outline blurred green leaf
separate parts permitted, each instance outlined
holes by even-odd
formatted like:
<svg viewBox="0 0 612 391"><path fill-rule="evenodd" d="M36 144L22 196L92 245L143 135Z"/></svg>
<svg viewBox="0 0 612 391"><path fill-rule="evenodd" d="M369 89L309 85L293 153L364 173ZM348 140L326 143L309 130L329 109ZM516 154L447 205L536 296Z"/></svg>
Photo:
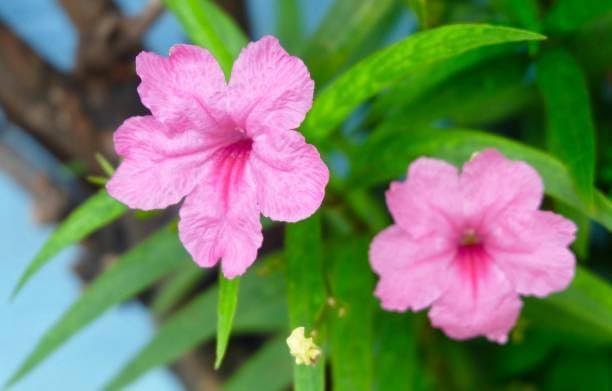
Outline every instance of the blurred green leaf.
<svg viewBox="0 0 612 391"><path fill-rule="evenodd" d="M415 126L422 124L430 125L441 119L449 122L456 126L476 126L491 123L518 111L536 99L536 95L532 87L525 82L528 64L527 59L515 55L511 57L504 57L488 61L455 76L428 93L424 94L412 103L397 109L395 115L388 116L387 120L397 123L403 122Z"/></svg>
<svg viewBox="0 0 612 391"><path fill-rule="evenodd" d="M106 190L102 189L88 199L80 205L65 219L59 225L47 240L27 267L13 291L12 296L14 298L29 280L34 275L48 262L63 249L70 245L78 242L93 232L119 218L127 211L127 207L108 195Z"/></svg>
<svg viewBox="0 0 612 391"><path fill-rule="evenodd" d="M97 278L49 330L44 335L38 342L34 349L11 377L7 385L11 385L20 380L71 337L114 305L120 303L141 291L174 267L181 261L186 262L190 261L179 241L174 227L170 226L162 229L124 254Z"/></svg>
<svg viewBox="0 0 612 391"><path fill-rule="evenodd" d="M313 37L308 42L302 56L305 61L314 80L320 85L324 84L328 81L345 65L355 51L359 50L362 43L370 34L375 32L377 26L394 7L398 0L335 0Z"/></svg>
<svg viewBox="0 0 612 391"><path fill-rule="evenodd" d="M570 54L560 49L542 52L537 63L538 71L537 75L538 85L545 103L547 118L547 135L549 150L566 164L577 187L578 194L586 205L591 206L593 197L593 188L595 173L595 132L592 117L588 89L582 72Z"/></svg>
<svg viewBox="0 0 612 391"><path fill-rule="evenodd" d="M420 29L423 30L427 29L429 26L428 19L427 0L406 0L407 3L414 13L418 21Z"/></svg>
<svg viewBox="0 0 612 391"><path fill-rule="evenodd" d="M178 18L190 38L194 43L210 50L220 64L225 73L226 77L229 76L234 59L247 42L247 37L230 17L212 1L208 0L164 0L166 5Z"/></svg>
<svg viewBox="0 0 612 391"><path fill-rule="evenodd" d="M422 96L435 89L439 92L444 90L443 84L454 76L474 67L479 64L495 58L515 53L518 44L510 43L484 47L472 50L456 56L445 61L432 64L426 64L417 68L401 82L389 88L389 90L377 98L371 110L379 117L402 113L406 107L413 103L420 101Z"/></svg>
<svg viewBox="0 0 612 391"><path fill-rule="evenodd" d="M459 165L468 160L472 153L490 147L496 148L512 159L525 160L537 169L544 181L546 193L584 213L610 230L612 230L612 202L604 195L596 191L594 207L590 208L580 201L577 195L567 169L565 165L551 155L510 139L478 131L455 129L422 129L418 131L407 129L403 123L394 123L371 136L367 142L353 151L352 158L354 165L349 184L355 186L370 186L386 182L404 175L409 164L412 160L424 155L442 158Z"/></svg>
<svg viewBox="0 0 612 391"><path fill-rule="evenodd" d="M341 75L322 92L316 100L311 111L302 127L302 132L311 140L320 140L327 136L360 104L372 96L391 86L407 76L419 66L445 60L475 48L508 42L545 39L541 35L527 31L504 27L492 26L484 25L455 25L442 27L415 34L366 58Z"/></svg>
<svg viewBox="0 0 612 391"><path fill-rule="evenodd" d="M231 280L224 277L222 273L219 273L219 296L217 308L217 333L216 350L215 369L219 368L222 362L227 347L231 332L232 325L237 305L240 278L237 277Z"/></svg>
<svg viewBox="0 0 612 391"><path fill-rule="evenodd" d="M285 336L279 336L269 341L242 365L228 380L222 388L226 391L249 391L253 390L272 391L279 391L286 390L291 383L292 377L292 360L285 340Z"/></svg>
<svg viewBox="0 0 612 391"><path fill-rule="evenodd" d="M596 390L612 390L612 358L609 351L590 352L574 351L562 352L558 354L547 374L544 390L557 391Z"/></svg>
<svg viewBox="0 0 612 391"><path fill-rule="evenodd" d="M374 355L376 385L375 389L387 391L415 390L420 374L417 353L416 332L413 322L414 315L410 313L401 314L381 311L376 313L375 346L375 357Z"/></svg>
<svg viewBox="0 0 612 391"><path fill-rule="evenodd" d="M303 39L303 24L298 0L276 0L277 18L277 31L279 38L283 44L290 52L297 50Z"/></svg>
<svg viewBox="0 0 612 391"><path fill-rule="evenodd" d="M343 391L370 391L373 387L373 317L375 305L372 294L374 287L374 277L370 268L367 253L368 255L369 238L359 238L355 237L348 241L344 241L329 250L329 257L331 262L330 283L337 305L328 309L329 313L327 316L331 349L332 384L334 390Z"/></svg>
<svg viewBox="0 0 612 391"><path fill-rule="evenodd" d="M546 30L559 33L565 33L570 32L580 27L587 22L612 11L612 0L595 0L591 1L583 0L557 0L550 11L546 16L544 20Z"/></svg>
<svg viewBox="0 0 612 391"><path fill-rule="evenodd" d="M112 176L114 173L115 169L109 161L100 153L95 153L95 158L100 167L103 171L108 177Z"/></svg>
<svg viewBox="0 0 612 391"><path fill-rule="evenodd" d="M195 348L215 336L218 296L218 286L217 284L198 296L167 319L159 328L157 333L147 345L130 360L108 384L105 388L111 390L123 389L129 384L157 366L169 364L185 353ZM239 294L238 307L234 321L233 333L254 333L284 330L287 323L286 306L284 302L285 292L284 280L279 273L266 273L264 266L268 261L263 259L258 261L259 265L253 268L241 278L241 288Z"/></svg>
<svg viewBox="0 0 612 391"><path fill-rule="evenodd" d="M287 225L285 235L285 254L287 262L287 289L289 309L290 328L305 327L307 334L311 332L318 326L317 321L326 299L325 287L323 278L322 255L321 219L318 213L299 223ZM312 366L294 364L294 387L296 391L324 390L324 357L320 357L317 363ZM317 334L322 335L321 330L317 328ZM316 338L315 342L320 343Z"/></svg>
<svg viewBox="0 0 612 391"><path fill-rule="evenodd" d="M200 268L193 262L182 262L174 272L163 285L161 289L156 295L151 305L151 309L155 315L162 316L175 306L197 283L203 279L210 269Z"/></svg>
<svg viewBox="0 0 612 391"><path fill-rule="evenodd" d="M575 339L590 341L612 343L612 286L583 267L577 266L575 277L569 288L560 293L552 295L545 299L526 299L526 304L524 310L524 315L530 322L531 327L541 328L548 331L555 330Z"/></svg>
<svg viewBox="0 0 612 391"><path fill-rule="evenodd" d="M542 30L539 15L539 8L537 0L504 0L506 10L510 13L512 18L516 21L518 26L532 31L539 32Z"/></svg>

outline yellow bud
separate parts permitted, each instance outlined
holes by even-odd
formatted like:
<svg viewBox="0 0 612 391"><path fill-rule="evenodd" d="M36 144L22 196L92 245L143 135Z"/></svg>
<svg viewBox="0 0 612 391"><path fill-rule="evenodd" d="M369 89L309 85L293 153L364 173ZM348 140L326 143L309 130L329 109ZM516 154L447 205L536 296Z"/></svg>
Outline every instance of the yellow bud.
<svg viewBox="0 0 612 391"><path fill-rule="evenodd" d="M287 344L290 350L290 354L295 357L296 364L314 365L321 352L318 346L316 345L311 337L305 337L305 327L298 327L293 330L291 334L287 339Z"/></svg>

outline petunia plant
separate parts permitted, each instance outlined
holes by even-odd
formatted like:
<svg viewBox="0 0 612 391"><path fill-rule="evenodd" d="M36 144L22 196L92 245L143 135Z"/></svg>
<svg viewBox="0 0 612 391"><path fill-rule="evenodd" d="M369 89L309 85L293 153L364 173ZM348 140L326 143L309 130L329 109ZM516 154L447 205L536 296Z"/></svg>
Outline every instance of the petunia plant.
<svg viewBox="0 0 612 391"><path fill-rule="evenodd" d="M14 385L76 333L108 309L143 292L159 324L155 335L106 384L106 389L123 389L157 366L171 364L193 350L207 355L206 345L216 338L216 375L211 374L212 360L206 359L206 373L229 390L332 390L539 389L609 389L610 347L612 343L612 287L609 283L612 222L610 132L609 72L612 56L600 43L612 40L611 8L599 1L409 2L390 0L336 0L311 37L304 34L299 2L277 1L279 25L274 34L251 38L212 1L165 0L168 9L176 15L193 43L173 45L168 54L143 51L132 60L140 82L136 92L149 113L129 117L114 130L115 170L93 196L74 210L51 236L19 281L16 293L56 252L135 210L156 210L176 205L177 215L106 268L36 345L8 382ZM410 20L416 24L408 31L401 30Z"/></svg>

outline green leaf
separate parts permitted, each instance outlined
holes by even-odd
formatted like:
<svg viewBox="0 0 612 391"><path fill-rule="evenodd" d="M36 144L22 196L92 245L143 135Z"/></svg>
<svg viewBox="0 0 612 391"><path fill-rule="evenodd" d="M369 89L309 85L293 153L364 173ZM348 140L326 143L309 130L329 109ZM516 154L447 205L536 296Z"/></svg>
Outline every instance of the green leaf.
<svg viewBox="0 0 612 391"><path fill-rule="evenodd" d="M544 19L546 30L558 33L567 33L577 29L584 24L597 17L612 12L612 0L596 0L592 1L580 0L557 0L553 7Z"/></svg>
<svg viewBox="0 0 612 391"><path fill-rule="evenodd" d="M292 377L292 362L284 336L279 336L268 342L243 364L229 379L222 388L226 391L245 391L254 390L277 391L286 390L291 383Z"/></svg>
<svg viewBox="0 0 612 391"><path fill-rule="evenodd" d="M537 75L538 85L546 106L547 120L547 134L549 149L561 160L566 164L577 187L578 194L586 205L591 205L593 197L593 188L595 173L595 132L591 112L588 89L582 72L570 54L560 49L543 52L537 63L538 71Z"/></svg>
<svg viewBox="0 0 612 391"><path fill-rule="evenodd" d="M374 279L367 256L369 243L368 238L360 237L348 241L344 241L330 250L329 257L332 264L330 276L330 283L337 303L335 308L329 309L328 322L331 351L332 384L334 390L345 391L372 390L373 386L373 330L374 322L373 318L375 305L372 294L374 290Z"/></svg>
<svg viewBox="0 0 612 391"><path fill-rule="evenodd" d="M403 123L394 123L376 133L362 146L352 152L354 167L349 183L356 187L370 186L388 182L403 175L411 161L423 155L436 157L448 160L458 165L468 160L472 153L490 147L498 149L511 159L524 160L537 169L544 181L546 193L584 213L608 229L612 231L612 202L604 195L596 191L594 205L591 209L578 198L568 171L565 165L551 155L515 141L483 132L458 129L425 129L418 131L407 129Z"/></svg>
<svg viewBox="0 0 612 391"><path fill-rule="evenodd" d="M134 358L130 360L108 384L106 388L112 390L123 388L157 366L170 364L182 355L215 336L218 298L218 286L215 285L176 312L163 323L154 337ZM284 302L285 290L284 280L280 274L271 272L265 268L276 257L272 256L265 260L259 260L258 265L241 278L241 288L239 294L239 302L234 321L233 333L258 333L271 332L285 329L287 322L286 307Z"/></svg>
<svg viewBox="0 0 612 391"><path fill-rule="evenodd" d="M376 344L376 349L374 358L376 386L376 390L395 391L412 390L416 388L419 373L417 351L416 334L413 322L414 315L409 313L402 314L378 311L376 318L375 340Z"/></svg>
<svg viewBox="0 0 612 391"><path fill-rule="evenodd" d="M13 291L12 295L13 299L28 281L48 262L63 249L83 239L93 232L117 219L125 213L127 209L124 205L109 196L104 188L88 199L74 210L55 230L47 240L21 276L18 283Z"/></svg>
<svg viewBox="0 0 612 391"><path fill-rule="evenodd" d="M546 331L558 331L572 338L589 341L612 343L612 286L586 269L579 266L576 270L576 275L569 288L560 293L552 295L544 300L538 299L526 299L526 304L523 315L529 320L532 327L541 328Z"/></svg>
<svg viewBox="0 0 612 391"><path fill-rule="evenodd" d="M406 77L418 67L448 59L470 50L485 46L509 42L545 39L541 35L527 31L504 27L492 26L484 25L454 25L442 27L415 34L366 58L341 75L322 92L316 100L302 128L302 132L310 139L320 140L329 135L356 107L367 99Z"/></svg>
<svg viewBox="0 0 612 391"><path fill-rule="evenodd" d="M216 352L215 369L219 368L222 362L228 343L231 332L232 325L237 305L240 278L237 277L230 280L224 277L222 273L219 273L219 296L217 310L217 333Z"/></svg>
<svg viewBox="0 0 612 391"><path fill-rule="evenodd" d="M416 102L422 101L422 96L435 90L437 94L446 90L446 82L454 76L489 60L510 54L514 56L518 43L509 43L475 49L437 63L424 65L417 68L402 81L377 98L371 110L375 112L375 116L388 116L403 112L405 107Z"/></svg>
<svg viewBox="0 0 612 391"><path fill-rule="evenodd" d="M459 74L427 93L422 95L410 104L401 106L396 109L394 115L389 115L386 120L398 123L423 124L430 125L442 119L454 124L454 126L476 126L494 122L518 111L537 98L532 88L524 82L529 63L526 58L515 55L498 58L480 65ZM487 111L483 109L486 105Z"/></svg>
<svg viewBox="0 0 612 391"><path fill-rule="evenodd" d="M300 326L305 327L307 335L319 326L317 322L320 313L324 306L326 298L322 264L322 252L321 223L319 214L316 214L306 220L287 226L285 234L285 254L287 262L287 290L291 330ZM294 389L297 391L324 390L324 360L322 356L314 366L294 365ZM322 335L321 329L317 328L317 335ZM315 342L320 343L315 337Z"/></svg>
<svg viewBox="0 0 612 391"><path fill-rule="evenodd" d="M297 49L302 42L303 36L301 14L298 0L277 0L276 8L277 10L277 31L279 38L283 44L290 52Z"/></svg>
<svg viewBox="0 0 612 391"><path fill-rule="evenodd" d="M418 21L419 26L421 30L427 29L429 25L428 20L427 0L407 0L407 3L414 13Z"/></svg>
<svg viewBox="0 0 612 391"><path fill-rule="evenodd" d="M71 337L114 305L120 303L133 296L141 291L174 267L181 261L190 262L189 257L185 252L177 237L176 231L173 226L162 229L124 254L95 280L50 329L46 332L26 359L8 381L8 385L14 384L25 376Z"/></svg>
<svg viewBox="0 0 612 391"><path fill-rule="evenodd" d="M164 0L165 4L178 18L191 40L196 44L208 49L219 62L227 77L230 72L234 60L242 48L246 45L247 39L245 35L232 19L213 2L209 0Z"/></svg>
<svg viewBox="0 0 612 391"><path fill-rule="evenodd" d="M197 283L203 279L210 269L200 268L193 262L183 262L164 284L159 293L157 293L151 305L151 309L155 315L160 316L164 315L184 297Z"/></svg>
<svg viewBox="0 0 612 391"><path fill-rule="evenodd" d="M314 80L321 85L330 80L338 70L345 66L355 52L359 50L361 45L370 34L375 32L377 26L394 7L396 0L335 0L319 27L303 52L303 57Z"/></svg>

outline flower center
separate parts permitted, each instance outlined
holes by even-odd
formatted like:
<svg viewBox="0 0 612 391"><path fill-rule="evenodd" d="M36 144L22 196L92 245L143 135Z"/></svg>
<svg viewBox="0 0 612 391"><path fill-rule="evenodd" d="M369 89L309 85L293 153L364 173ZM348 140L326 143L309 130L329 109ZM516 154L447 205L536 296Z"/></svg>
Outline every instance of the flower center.
<svg viewBox="0 0 612 391"><path fill-rule="evenodd" d="M460 239L460 245L463 246L471 246L475 245L480 244L480 239L477 234L475 230L471 228L467 228L463 233Z"/></svg>

